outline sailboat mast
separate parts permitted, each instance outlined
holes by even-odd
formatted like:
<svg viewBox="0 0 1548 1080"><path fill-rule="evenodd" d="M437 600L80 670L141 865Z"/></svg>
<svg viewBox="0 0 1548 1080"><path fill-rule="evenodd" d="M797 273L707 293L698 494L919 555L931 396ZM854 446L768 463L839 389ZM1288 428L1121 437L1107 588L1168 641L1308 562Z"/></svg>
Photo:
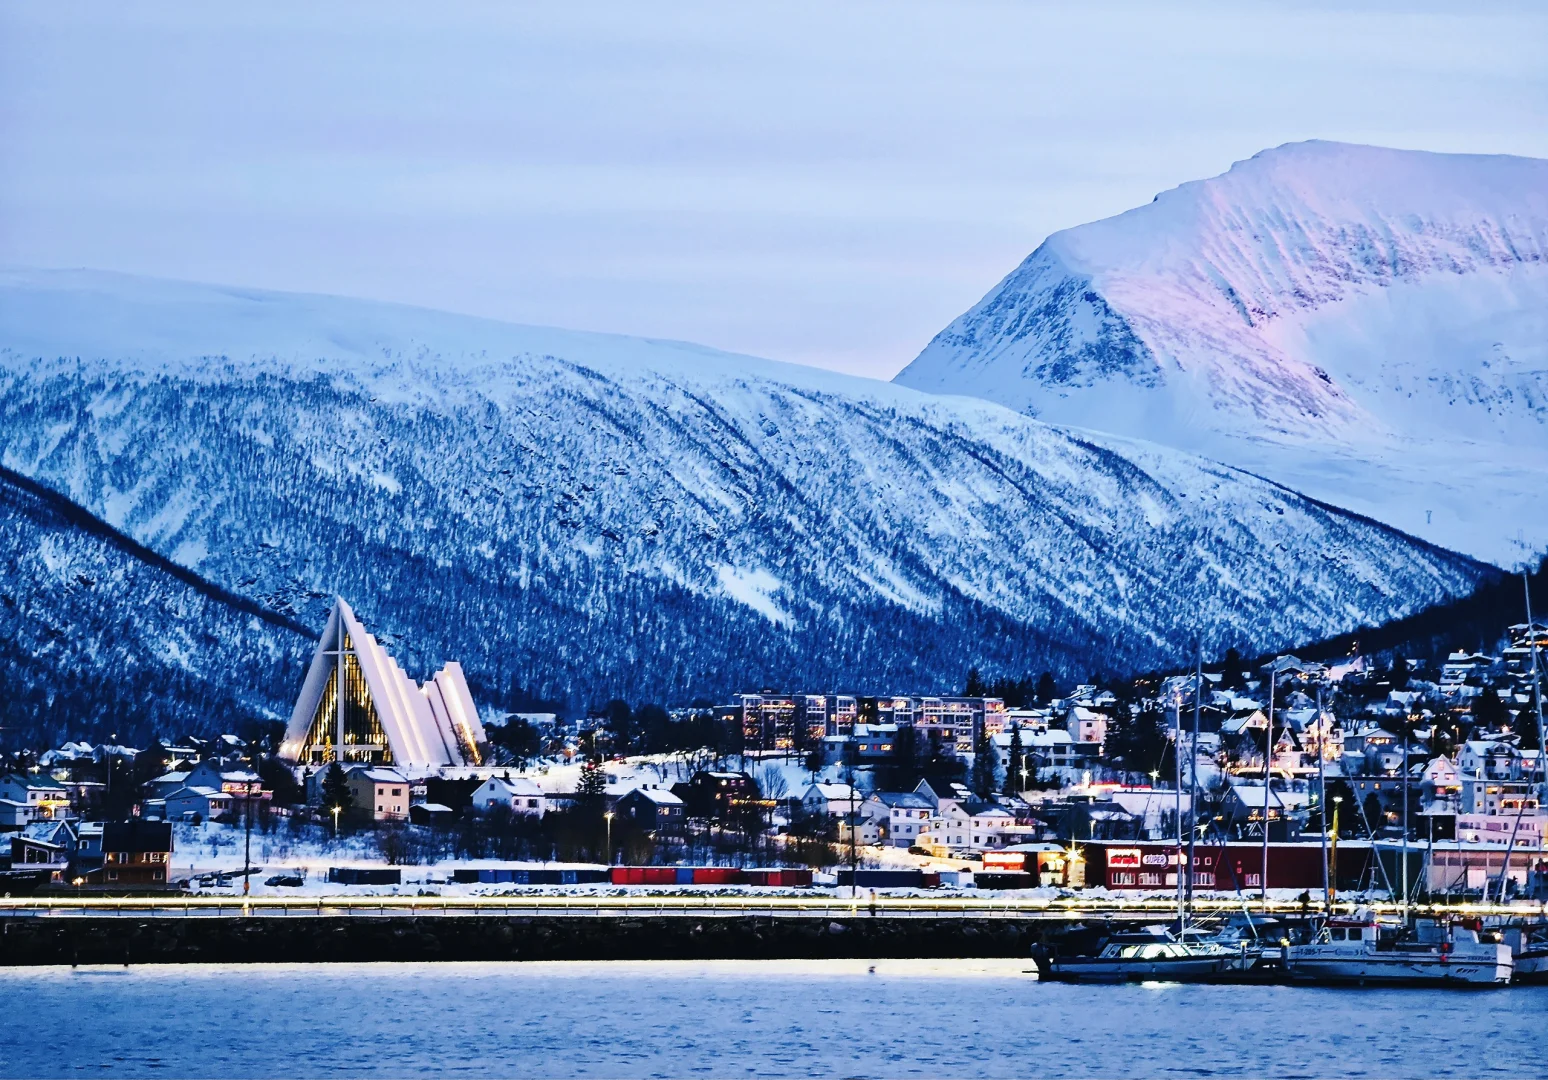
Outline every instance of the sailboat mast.
<svg viewBox="0 0 1548 1080"><path fill-rule="evenodd" d="M1183 853L1182 834L1182 816L1181 783L1182 774L1181 755L1180 687L1174 695L1174 789L1177 838L1177 855L1179 864ZM1177 865L1176 877L1179 932L1181 936L1184 927L1185 913L1184 901L1185 889L1182 865Z"/></svg>
<svg viewBox="0 0 1548 1080"><path fill-rule="evenodd" d="M1198 831L1198 809L1199 795L1197 769L1198 749L1202 697L1204 682L1202 671L1202 646L1200 642L1197 646L1196 664L1195 705L1190 746L1190 781L1189 824L1185 908L1191 904L1194 886L1194 860L1195 844Z"/></svg>
<svg viewBox="0 0 1548 1080"><path fill-rule="evenodd" d="M1317 693L1319 808L1320 833L1322 857L1322 875L1324 906L1327 914L1331 915L1331 903L1328 843L1329 821L1325 774L1325 742L1327 735L1327 726L1323 708L1323 685L1319 682Z"/></svg>
<svg viewBox="0 0 1548 1080"><path fill-rule="evenodd" d="M1541 698L1541 684L1539 675L1537 641L1533 623L1530 602L1530 576L1524 571L1523 578L1528 635L1531 643L1532 664L1531 668L1539 743L1538 761L1542 768L1544 785L1548 787L1548 749L1544 743L1544 727ZM1518 811L1511 830L1497 886L1497 902L1504 903L1510 863L1513 855L1518 829L1526 807L1527 800L1524 793L1518 805ZM1485 882L1483 899L1487 904L1489 887ZM1527 778L1529 786L1534 770L1527 770ZM1540 807L1543 792L1539 789L1538 800ZM1543 849L1543 840L1540 834L1539 851Z"/></svg>
<svg viewBox="0 0 1548 1080"><path fill-rule="evenodd" d="M1268 908L1268 872L1269 850L1269 803L1271 784L1271 767L1273 747L1274 709L1277 674L1277 657L1269 666L1269 697L1264 749L1264 795L1262 815L1262 839L1260 869L1261 895L1265 913Z"/></svg>
<svg viewBox="0 0 1548 1080"><path fill-rule="evenodd" d="M1533 622L1530 595L1530 576L1523 570L1523 581L1529 638L1531 648L1533 692L1539 745L1538 750L1538 761L1542 779L1538 794L1538 807L1543 807L1544 796L1548 794L1548 741L1545 737L1537 636ZM1539 835L1539 852L1544 851L1545 839L1541 829Z"/></svg>

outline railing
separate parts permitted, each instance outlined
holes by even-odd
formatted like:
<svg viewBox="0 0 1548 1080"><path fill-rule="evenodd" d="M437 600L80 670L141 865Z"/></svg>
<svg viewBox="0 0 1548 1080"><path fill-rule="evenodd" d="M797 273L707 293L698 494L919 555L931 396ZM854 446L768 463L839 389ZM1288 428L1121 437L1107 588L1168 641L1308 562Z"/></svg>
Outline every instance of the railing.
<svg viewBox="0 0 1548 1080"><path fill-rule="evenodd" d="M178 896L123 898L95 897L29 897L0 899L0 917L259 917L632 916L837 918L953 918L1071 920L1096 917L1123 919L1166 919L1176 913L1175 900L1101 897L1013 898L858 896L700 896L684 894L651 894L594 896L575 893L468 897L388 896L258 897ZM1200 916L1220 916L1244 912L1278 915L1322 914L1321 902L1274 901L1195 898L1191 910ZM1504 904L1460 903L1408 906L1411 914L1462 917L1548 917L1548 902ZM1402 909L1398 903L1338 902L1332 911L1351 914L1360 907L1380 915L1397 915Z"/></svg>

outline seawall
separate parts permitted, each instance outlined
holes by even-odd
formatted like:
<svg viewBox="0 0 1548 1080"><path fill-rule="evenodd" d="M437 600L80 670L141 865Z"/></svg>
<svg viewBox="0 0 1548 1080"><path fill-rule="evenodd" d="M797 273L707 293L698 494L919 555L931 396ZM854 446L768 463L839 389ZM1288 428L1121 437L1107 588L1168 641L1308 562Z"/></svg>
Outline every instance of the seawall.
<svg viewBox="0 0 1548 1080"><path fill-rule="evenodd" d="M446 918L418 916L134 918L120 917L7 918L0 921L0 965L373 962L400 961L943 958L1029 958L1032 946L1051 928L1046 922L1000 918L891 918L861 915L846 919L748 915L701 917L583 917L516 915L475 915Z"/></svg>

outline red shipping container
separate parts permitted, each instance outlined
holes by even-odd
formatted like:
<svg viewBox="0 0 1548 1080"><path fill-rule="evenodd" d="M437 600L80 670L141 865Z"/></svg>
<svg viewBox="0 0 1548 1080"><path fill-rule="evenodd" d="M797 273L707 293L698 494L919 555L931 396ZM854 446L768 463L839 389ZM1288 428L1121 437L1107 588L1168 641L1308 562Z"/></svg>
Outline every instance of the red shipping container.
<svg viewBox="0 0 1548 1080"><path fill-rule="evenodd" d="M693 873L693 880L695 885L721 885L740 884L743 878L743 872L737 868L727 867L704 867L695 869Z"/></svg>
<svg viewBox="0 0 1548 1080"><path fill-rule="evenodd" d="M629 868L623 867L611 867L609 871L609 879L611 884L618 885L629 884L628 880Z"/></svg>
<svg viewBox="0 0 1548 1080"><path fill-rule="evenodd" d="M677 872L675 868L669 867L647 867L638 869L641 884L654 885L672 885L677 883Z"/></svg>

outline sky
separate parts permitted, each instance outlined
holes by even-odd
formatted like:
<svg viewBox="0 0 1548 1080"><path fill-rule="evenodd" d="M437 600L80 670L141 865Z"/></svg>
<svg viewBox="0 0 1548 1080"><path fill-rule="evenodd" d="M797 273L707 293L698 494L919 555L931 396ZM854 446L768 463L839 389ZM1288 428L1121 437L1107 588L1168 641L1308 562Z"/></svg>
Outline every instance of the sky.
<svg viewBox="0 0 1548 1080"><path fill-rule="evenodd" d="M1156 193L1287 141L1318 137L1409 148L1548 156L1548 3L1210 3L802 2L327 3L122 3L91 5L12 0L0 7L0 265L93 268L210 282L376 298L522 322L688 340L721 348L888 379L1052 232L1148 202Z"/></svg>

